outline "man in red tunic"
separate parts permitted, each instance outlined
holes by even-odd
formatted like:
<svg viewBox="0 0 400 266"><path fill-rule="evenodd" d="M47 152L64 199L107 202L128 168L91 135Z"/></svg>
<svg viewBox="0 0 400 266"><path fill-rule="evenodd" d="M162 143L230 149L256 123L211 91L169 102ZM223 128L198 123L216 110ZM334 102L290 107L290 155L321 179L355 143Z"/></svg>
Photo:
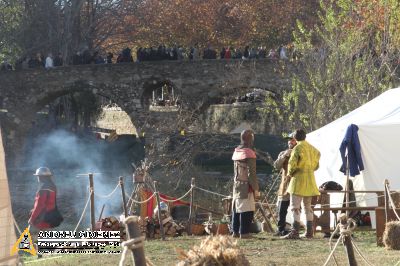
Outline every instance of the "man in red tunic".
<svg viewBox="0 0 400 266"><path fill-rule="evenodd" d="M31 212L31 215L28 223L36 228L40 230L57 227L61 223L63 219L57 208L56 199L56 187L52 179L52 174L50 170L46 167L41 167L36 170L35 176L37 176L39 184L39 188L36 194L34 206Z"/></svg>

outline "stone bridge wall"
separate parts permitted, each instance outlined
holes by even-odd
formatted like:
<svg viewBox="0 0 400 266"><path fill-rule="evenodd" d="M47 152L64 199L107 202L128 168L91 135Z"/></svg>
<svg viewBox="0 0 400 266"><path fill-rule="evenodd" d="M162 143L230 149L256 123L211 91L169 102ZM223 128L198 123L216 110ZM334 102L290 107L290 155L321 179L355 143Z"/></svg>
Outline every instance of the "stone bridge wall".
<svg viewBox="0 0 400 266"><path fill-rule="evenodd" d="M162 125L169 125L164 119L168 119L172 122L176 119L172 113L154 112L149 112L149 100L152 94L152 90L158 85L168 80L175 88L175 93L179 95L183 107L187 110L204 111L209 104L217 97L231 93L235 90L246 88L264 88L276 94L291 86L291 74L297 70L297 66L286 62L275 62L267 60L250 60L246 61L238 60L200 60L198 61L169 61L96 65L84 65L60 67L48 70L42 69L33 69L0 73L0 107L8 110L7 114L1 116L1 122L5 132L6 146L8 150L12 144L25 136L35 118L35 113L59 97L74 92L88 90L105 97L117 104L128 114L137 130L149 132L150 128L163 130Z"/></svg>

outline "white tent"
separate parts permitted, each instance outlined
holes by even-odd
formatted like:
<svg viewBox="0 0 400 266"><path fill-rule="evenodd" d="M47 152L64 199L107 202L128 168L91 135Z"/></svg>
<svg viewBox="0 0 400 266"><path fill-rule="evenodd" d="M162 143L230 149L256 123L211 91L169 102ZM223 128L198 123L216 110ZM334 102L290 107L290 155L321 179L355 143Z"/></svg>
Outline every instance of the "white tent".
<svg viewBox="0 0 400 266"><path fill-rule="evenodd" d="M365 170L358 176L353 179L354 187L355 190L384 190L384 179L388 179L390 184L391 189L400 189L400 183L399 157L400 149L400 143L399 139L400 133L400 88L388 90L379 96L344 116L317 130L307 134L307 140L321 151L320 167L315 174L318 185L331 180L344 184L345 180L344 174L338 170L342 164L339 148L342 141L345 135L347 127L351 124L355 124L359 127L358 134L361 147L361 154L364 164ZM358 200L376 197L375 193L374 194L356 195ZM364 201L363 205L377 205L377 199Z"/></svg>
<svg viewBox="0 0 400 266"><path fill-rule="evenodd" d="M18 261L18 254L11 255L11 250L17 239L15 234L14 227L14 220L12 212L11 202L8 183L5 161L5 155L2 142L1 127L0 129L0 265L17 265Z"/></svg>

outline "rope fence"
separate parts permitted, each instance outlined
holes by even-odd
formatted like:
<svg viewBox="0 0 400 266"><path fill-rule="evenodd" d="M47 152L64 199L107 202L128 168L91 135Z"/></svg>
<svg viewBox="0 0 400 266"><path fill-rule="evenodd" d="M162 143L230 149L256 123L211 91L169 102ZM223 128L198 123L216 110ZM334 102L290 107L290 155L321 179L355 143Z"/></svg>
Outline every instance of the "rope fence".
<svg viewBox="0 0 400 266"><path fill-rule="evenodd" d="M352 201L347 201L349 202L344 201L339 203L321 204L320 207L329 207L333 205L340 205L348 203L357 203L361 201L367 201L384 197L384 195L378 195L380 196L376 196L368 198L361 199ZM388 193L389 195L397 193L400 193L400 191L395 191Z"/></svg>
<svg viewBox="0 0 400 266"><path fill-rule="evenodd" d="M76 231L80 224L83 218L85 213L90 201L90 198L93 192L93 190L90 191L90 192L84 208L80 218L74 230L72 231Z"/></svg>
<svg viewBox="0 0 400 266"><path fill-rule="evenodd" d="M216 195L222 197L227 198L225 197L229 197L229 196L218 193L202 188L201 188L197 186L193 186L193 188L195 188L204 192L205 192Z"/></svg>
<svg viewBox="0 0 400 266"><path fill-rule="evenodd" d="M330 238L329 242L330 248L331 251L324 264L324 266L328 265L329 261L333 258L336 265L338 265L337 261L334 255L334 253L340 242L342 242L344 246L345 245L344 241L343 241L346 236L350 240L351 244L354 248L358 254L364 261L367 265L372 266L372 265L361 252L361 251L355 243L354 239L352 238L352 234L355 228L356 228L356 221L350 218L347 219L347 215L346 217L347 221L345 220L346 223L339 223L336 227L333 233ZM335 235L340 232L340 235L335 244L333 250L332 247L332 240L334 236ZM348 253L349 259L350 257Z"/></svg>
<svg viewBox="0 0 400 266"><path fill-rule="evenodd" d="M356 245L354 240L353 237L351 242L354 248L359 255L365 262L367 265L372 266L374 265L372 264L371 264L361 252L361 251L357 245Z"/></svg>
<svg viewBox="0 0 400 266"><path fill-rule="evenodd" d="M111 197L117 190L119 186L120 188L120 183L118 183L111 193L107 194L108 195L103 195L96 193L94 193L94 195L100 198L107 198Z"/></svg>
<svg viewBox="0 0 400 266"><path fill-rule="evenodd" d="M167 202L171 202L171 203L179 201L186 197L193 189L195 187L191 187L184 195L176 199L172 200L167 199L160 197L163 201ZM160 193L158 192L157 192L158 194Z"/></svg>
<svg viewBox="0 0 400 266"><path fill-rule="evenodd" d="M130 198L130 196L126 193L125 192L125 196L129 198L129 200L130 200L134 203L138 204L142 204L146 203L151 200L155 195L156 197L156 193L154 192L150 197L143 201L137 201L132 198Z"/></svg>
<svg viewBox="0 0 400 266"><path fill-rule="evenodd" d="M389 201L394 213L399 221L400 221L400 218L396 210L396 207L394 203L393 199L391 195L393 193L388 193L389 197ZM385 187L387 191L390 191L388 185L389 184L385 184Z"/></svg>

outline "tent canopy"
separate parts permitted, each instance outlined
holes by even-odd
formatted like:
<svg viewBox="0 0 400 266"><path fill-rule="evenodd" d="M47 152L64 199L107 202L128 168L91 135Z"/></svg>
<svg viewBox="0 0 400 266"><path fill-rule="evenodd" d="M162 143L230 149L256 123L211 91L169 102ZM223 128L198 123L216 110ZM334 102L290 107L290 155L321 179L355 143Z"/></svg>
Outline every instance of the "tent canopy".
<svg viewBox="0 0 400 266"><path fill-rule="evenodd" d="M364 163L365 169L360 175L354 178L354 190L384 190L384 179L388 179L390 184L391 189L400 189L400 173L399 164L400 142L398 139L400 135L400 88L388 90L379 96L344 116L317 130L312 132L307 135L307 140L321 152L320 167L315 173L318 185L331 180L344 184L345 176L339 170L342 163L339 150L340 145L345 135L347 127L351 124L356 124L359 128L358 134L361 147L361 155Z"/></svg>

